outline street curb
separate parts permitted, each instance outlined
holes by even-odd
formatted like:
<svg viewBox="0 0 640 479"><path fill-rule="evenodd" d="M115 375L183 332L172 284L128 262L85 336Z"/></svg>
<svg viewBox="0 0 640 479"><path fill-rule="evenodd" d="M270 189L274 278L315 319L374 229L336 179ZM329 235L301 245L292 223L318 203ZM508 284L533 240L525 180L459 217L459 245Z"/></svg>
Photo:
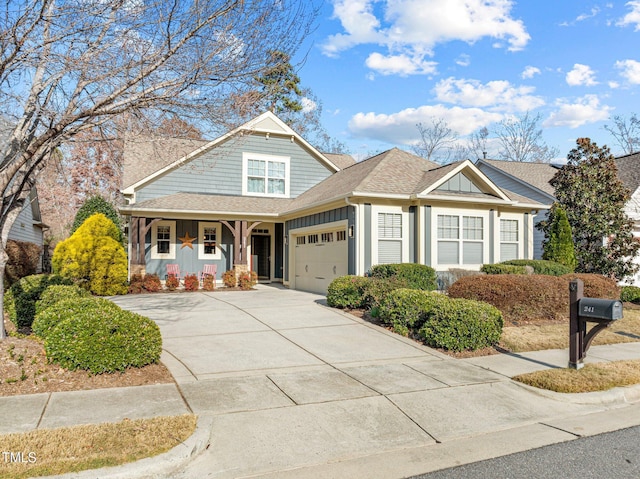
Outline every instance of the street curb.
<svg viewBox="0 0 640 479"><path fill-rule="evenodd" d="M182 443L165 453L134 462L112 467L108 467L54 476L46 476L50 479L129 479L134 476L143 479L157 479L165 477L178 470L209 447L213 423L213 416L198 416L196 429L193 434Z"/></svg>
<svg viewBox="0 0 640 479"><path fill-rule="evenodd" d="M622 387L616 387L606 391L599 391L583 393L560 393L553 391L538 388L521 383L522 382L512 380L513 383L537 395L563 402L588 405L609 405L633 403L640 400L640 384Z"/></svg>

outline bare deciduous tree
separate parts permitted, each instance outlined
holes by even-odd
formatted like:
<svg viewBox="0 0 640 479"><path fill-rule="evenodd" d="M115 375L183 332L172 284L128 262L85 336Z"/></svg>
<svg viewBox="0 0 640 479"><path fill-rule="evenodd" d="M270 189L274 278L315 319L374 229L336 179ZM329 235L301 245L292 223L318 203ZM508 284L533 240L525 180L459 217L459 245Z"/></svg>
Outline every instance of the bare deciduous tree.
<svg viewBox="0 0 640 479"><path fill-rule="evenodd" d="M0 305L4 287L2 279L7 259L5 249L8 233L40 171L59 146L82 132L103 126L118 115L153 112L156 116L169 112L184 118L215 122L225 116L225 102L231 93L238 93L254 78L273 66L272 48L292 54L307 33L316 13L314 4L292 0L223 0L219 1L117 0L26 0L19 2L4 2L0 7L0 110L11 127L0 151L0 240ZM0 323L0 338L5 336L4 326Z"/></svg>
<svg viewBox="0 0 640 479"><path fill-rule="evenodd" d="M636 114L632 114L629 118L623 116L617 115L612 118L613 125L605 125L604 127L614 138L622 150L624 154L631 154L640 151L640 118L638 118Z"/></svg>
<svg viewBox="0 0 640 479"><path fill-rule="evenodd" d="M500 159L509 161L528 162L549 162L558 156L559 150L555 147L549 147L544 141L542 137L542 130L538 125L541 119L541 114L533 116L528 112L522 116L515 118L506 119L500 122L495 129L494 133L499 141L501 146L499 153Z"/></svg>
<svg viewBox="0 0 640 479"><path fill-rule="evenodd" d="M481 129L471 134L469 138L469 144L468 148L469 154L477 159L484 158L488 151L488 142L490 133L487 127L482 127Z"/></svg>
<svg viewBox="0 0 640 479"><path fill-rule="evenodd" d="M431 118L429 125L421 122L416 125L420 136L418 143L412 146L414 153L428 160L444 163L449 159L456 143L457 136L444 119L440 118Z"/></svg>

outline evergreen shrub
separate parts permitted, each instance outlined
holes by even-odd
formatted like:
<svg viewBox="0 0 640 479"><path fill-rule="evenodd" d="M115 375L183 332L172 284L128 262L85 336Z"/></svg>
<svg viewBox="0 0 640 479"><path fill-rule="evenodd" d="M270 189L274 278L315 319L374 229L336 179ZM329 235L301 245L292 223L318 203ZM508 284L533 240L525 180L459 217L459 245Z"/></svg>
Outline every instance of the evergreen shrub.
<svg viewBox="0 0 640 479"><path fill-rule="evenodd" d="M372 267L370 273L370 277L385 279L395 277L406 281L409 288L425 290L437 290L436 274L435 270L429 266L412 263L399 263L397 264L380 264Z"/></svg>
<svg viewBox="0 0 640 479"><path fill-rule="evenodd" d="M361 276L349 275L334 278L328 287L327 298L327 304L332 307L353 309L365 306L365 291L370 279Z"/></svg>
<svg viewBox="0 0 640 479"><path fill-rule="evenodd" d="M68 298L51 305L49 307L38 312L33 322L32 329L34 333L41 338L45 339L52 330L61 322L81 314L90 313L94 316L94 321L99 321L102 317L120 309L117 305L106 299L97 297L84 297L80 298Z"/></svg>

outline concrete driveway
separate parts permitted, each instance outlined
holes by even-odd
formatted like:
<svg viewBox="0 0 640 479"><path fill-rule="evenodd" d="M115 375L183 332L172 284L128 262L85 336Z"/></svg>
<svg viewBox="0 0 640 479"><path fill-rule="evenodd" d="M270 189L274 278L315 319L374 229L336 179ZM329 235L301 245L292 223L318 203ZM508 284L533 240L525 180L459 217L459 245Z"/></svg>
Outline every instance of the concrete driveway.
<svg viewBox="0 0 640 479"><path fill-rule="evenodd" d="M129 295L112 299L122 307L155 319L163 334L163 363L171 370L188 405L199 416L212 418L211 446L184 469L170 477L348 477L402 477L440 467L451 452L440 444L454 443L474 456L483 448L497 448L503 454L577 437L562 422L570 418L607 409L600 404L576 404L536 395L502 375L470 362L453 359L323 304L324 297L274 286L259 285L255 291Z"/></svg>

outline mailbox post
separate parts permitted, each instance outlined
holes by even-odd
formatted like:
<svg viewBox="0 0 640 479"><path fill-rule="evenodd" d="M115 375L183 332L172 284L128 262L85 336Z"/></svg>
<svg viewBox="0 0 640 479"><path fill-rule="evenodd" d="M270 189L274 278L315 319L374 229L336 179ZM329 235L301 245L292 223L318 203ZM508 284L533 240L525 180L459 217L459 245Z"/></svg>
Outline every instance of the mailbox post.
<svg viewBox="0 0 640 479"><path fill-rule="evenodd" d="M616 320L622 318L622 302L615 300L588 298L583 297L584 286L582 280L577 279L570 282L569 288L570 296L569 361L569 368L579 369L584 366L584 359L592 341L599 332L608 327ZM587 322L593 322L597 323L591 330L587 332Z"/></svg>

